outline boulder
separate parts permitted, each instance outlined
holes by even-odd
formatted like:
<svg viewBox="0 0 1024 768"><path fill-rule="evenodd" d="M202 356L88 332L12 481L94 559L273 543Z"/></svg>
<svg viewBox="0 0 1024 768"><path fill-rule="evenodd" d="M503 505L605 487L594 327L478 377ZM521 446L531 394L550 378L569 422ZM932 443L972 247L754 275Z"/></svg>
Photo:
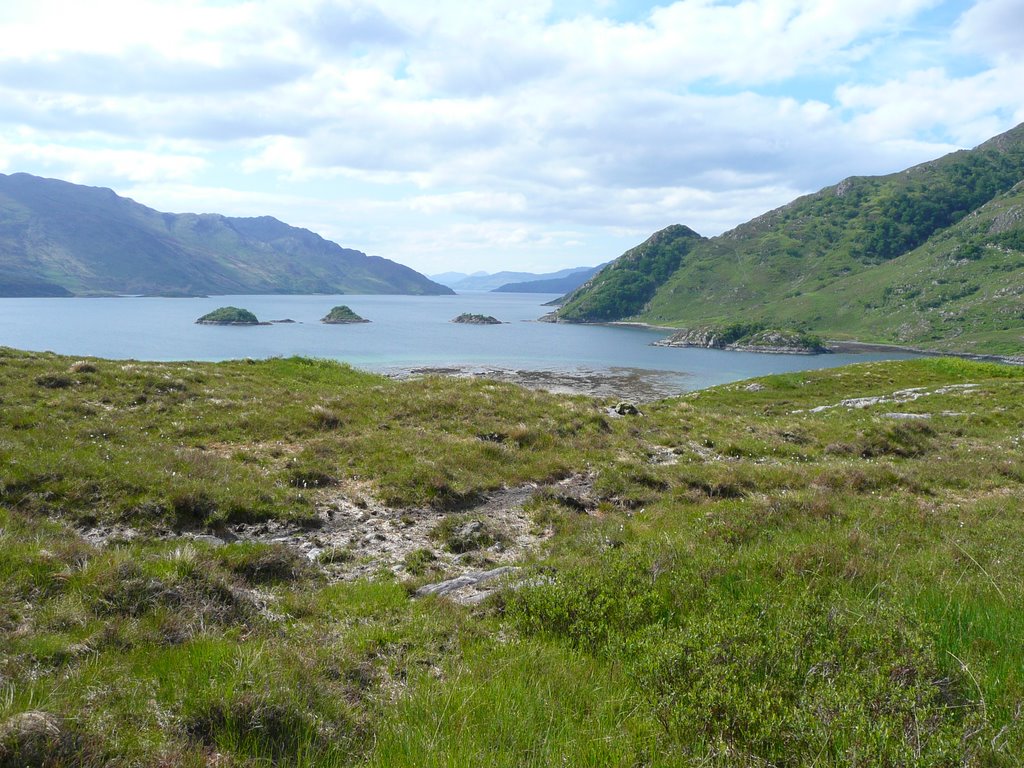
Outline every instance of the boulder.
<svg viewBox="0 0 1024 768"><path fill-rule="evenodd" d="M503 566L492 570L479 572L470 572L455 578L421 587L415 592L415 597L424 597L432 594L461 604L470 605L478 603L497 590L502 583L496 580L500 577L517 573L520 569L510 566Z"/></svg>

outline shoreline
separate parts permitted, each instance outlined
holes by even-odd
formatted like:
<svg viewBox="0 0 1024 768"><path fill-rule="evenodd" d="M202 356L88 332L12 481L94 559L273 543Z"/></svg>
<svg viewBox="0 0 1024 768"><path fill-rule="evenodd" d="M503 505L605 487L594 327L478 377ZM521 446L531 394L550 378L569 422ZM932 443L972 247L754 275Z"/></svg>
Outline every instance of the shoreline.
<svg viewBox="0 0 1024 768"><path fill-rule="evenodd" d="M662 326L636 321L612 321L600 323L589 323L592 325L599 325L613 327L630 327L648 330L653 330L669 332L677 332L683 329L666 326Z"/></svg>
<svg viewBox="0 0 1024 768"><path fill-rule="evenodd" d="M831 353L839 353L902 352L934 357L953 357L981 362L995 362L1010 365L1024 365L1024 352L1019 355L1006 355L960 351L935 350L903 345L878 342L865 342L843 339L826 339L825 343ZM589 323L594 325L630 327L674 333L682 330L681 328L656 325L638 321L612 321L603 323ZM808 354L780 352L777 354ZM656 345L668 347L672 345Z"/></svg>
<svg viewBox="0 0 1024 768"><path fill-rule="evenodd" d="M1005 355L924 349L910 346L872 342L863 342L852 340L841 340L827 339L825 343L834 352L844 353L893 352L903 352L932 357L952 357L980 362L994 362L1010 365L1024 365L1024 355Z"/></svg>
<svg viewBox="0 0 1024 768"><path fill-rule="evenodd" d="M444 366L421 366L391 369L383 372L387 377L398 380L437 375L458 378L479 378L514 384L533 390L543 390L556 394L579 395L596 398L622 399L645 403L676 396L688 390L680 386L680 381L690 377L686 373L622 366L603 371L582 369L571 371L513 369L494 366L448 365Z"/></svg>

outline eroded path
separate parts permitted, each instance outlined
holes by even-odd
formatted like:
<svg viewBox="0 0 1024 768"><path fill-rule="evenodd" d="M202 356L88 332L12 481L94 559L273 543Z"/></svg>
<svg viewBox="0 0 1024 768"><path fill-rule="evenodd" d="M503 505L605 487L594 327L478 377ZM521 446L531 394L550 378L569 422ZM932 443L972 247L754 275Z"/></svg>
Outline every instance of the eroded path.
<svg viewBox="0 0 1024 768"><path fill-rule="evenodd" d="M554 533L551 528L535 523L527 506L538 492L583 515L597 506L593 496L593 476L576 475L552 484L529 484L497 490L485 495L477 504L459 511L444 511L427 507L392 508L375 501L366 494L325 493L317 505L317 520L300 526L292 522L271 521L263 523L230 525L214 533L157 531L155 538L201 541L217 546L241 540L284 545L295 549L323 568L333 580L352 580L390 573L404 578L434 574L432 581L471 578L462 588L445 592L460 602L476 602L481 593L498 586L494 576L509 573L507 567L526 558ZM155 533L118 525L93 527L80 530L85 539L101 545L117 540L153 537Z"/></svg>

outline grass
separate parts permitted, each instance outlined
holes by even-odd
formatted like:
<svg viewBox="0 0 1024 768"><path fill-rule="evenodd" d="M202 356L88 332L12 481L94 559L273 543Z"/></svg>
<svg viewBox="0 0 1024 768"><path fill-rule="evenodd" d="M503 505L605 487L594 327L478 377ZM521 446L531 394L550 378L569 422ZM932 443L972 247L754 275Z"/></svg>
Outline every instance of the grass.
<svg viewBox="0 0 1024 768"><path fill-rule="evenodd" d="M427 503L440 507L459 506L506 482L564 476L570 467L565 447L596 462L608 448L592 409L582 398L554 400L507 385L485 382L454 383L437 377L399 383L327 362L296 359L202 365L99 362L92 373L67 373L68 362L54 357L0 350L0 385L5 393L0 450L0 502L73 519L208 527L223 523L285 517L300 518L312 515L314 491L324 486L368 482L381 500L396 505ZM500 445L479 439L478 433L507 432L512 437ZM67 377L68 385L55 389L36 383L38 377Z"/></svg>
<svg viewBox="0 0 1024 768"><path fill-rule="evenodd" d="M329 363L297 359L217 364L150 364L85 361L5 350L0 357L0 766L24 764L32 744L3 730L20 713L41 711L61 720L61 736L48 753L51 765L319 766L402 765L1015 766L1024 750L1024 622L1018 609L1024 596L1024 370L934 358L765 377L754 391L738 383L645 405L643 417L602 420L600 401L529 392L501 384L435 379L397 383ZM412 550L405 564L410 584L387 577L332 584L321 567L282 545L240 542L219 546L152 534L95 547L76 534L79 524L127 525L154 534L245 519L307 520L320 502L337 494L443 508L437 549L475 517L464 508L489 489L573 474L596 477L585 503L544 490L522 512L555 535L527 562L522 584L470 609L408 594L435 571L432 549ZM320 553L324 563L343 563L353 555L345 549ZM885 398L860 408L838 405L855 396ZM37 380L61 375L72 383L50 388Z"/></svg>

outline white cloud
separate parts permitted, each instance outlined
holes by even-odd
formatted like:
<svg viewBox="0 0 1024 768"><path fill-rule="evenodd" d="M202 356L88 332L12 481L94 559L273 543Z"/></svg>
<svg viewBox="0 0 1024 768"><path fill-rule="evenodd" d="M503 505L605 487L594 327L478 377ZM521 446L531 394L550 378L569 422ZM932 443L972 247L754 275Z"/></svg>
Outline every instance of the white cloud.
<svg viewBox="0 0 1024 768"><path fill-rule="evenodd" d="M0 166L10 171L22 170L26 166L36 168L38 173L54 175L68 181L79 183L110 184L117 180L132 182L141 182L159 179L190 179L207 167L207 161L201 157L155 150L151 151L119 148L83 148L45 142L0 140Z"/></svg>
<svg viewBox="0 0 1024 768"><path fill-rule="evenodd" d="M948 133L957 145L971 147L1006 128L1006 112L1016 121L1024 118L1024 101L1008 99L1007 94L1019 93L1019 84L1024 82L1024 61L1010 63L966 77L956 77L939 68L915 71L878 85L842 86L836 90L839 104L857 113L851 122L869 140L882 141L926 134L939 128Z"/></svg>
<svg viewBox="0 0 1024 768"><path fill-rule="evenodd" d="M426 214L452 213L494 214L504 216L519 213L527 209L525 195L512 193L467 191L440 195L421 195L410 198L408 202L410 208L414 211Z"/></svg>
<svg viewBox="0 0 1024 768"><path fill-rule="evenodd" d="M656 229L677 221L712 235L794 197L853 174L889 172L986 138L1023 119L1020 0L979 0L950 28L933 27L929 11L939 0L729 0L677 0L621 21L604 16L602 2L573 4L587 13L572 14L553 0L437 0L295 0L97 0L93 3L41 0L0 6L0 161L3 167L128 188L146 204L173 210L219 210L240 215L272 214L359 248L430 269L512 266L540 259L565 265L606 260Z"/></svg>
<svg viewBox="0 0 1024 768"><path fill-rule="evenodd" d="M564 22L546 33L556 49L584 53L572 57L572 67L582 75L638 79L670 86L708 79L747 86L776 82L826 66L831 69L843 69L864 56L867 49L857 44L866 34L885 31L909 19L920 10L936 4L936 0L862 0L857 3L837 3L826 0L762 0L758 2L723 3L710 0L684 0L656 8L646 20L621 25L604 19Z"/></svg>
<svg viewBox="0 0 1024 768"><path fill-rule="evenodd" d="M952 38L954 43L962 49L990 58L999 59L1005 58L1019 61L1024 54L1024 5L1018 0L980 0L962 16L957 24Z"/></svg>

